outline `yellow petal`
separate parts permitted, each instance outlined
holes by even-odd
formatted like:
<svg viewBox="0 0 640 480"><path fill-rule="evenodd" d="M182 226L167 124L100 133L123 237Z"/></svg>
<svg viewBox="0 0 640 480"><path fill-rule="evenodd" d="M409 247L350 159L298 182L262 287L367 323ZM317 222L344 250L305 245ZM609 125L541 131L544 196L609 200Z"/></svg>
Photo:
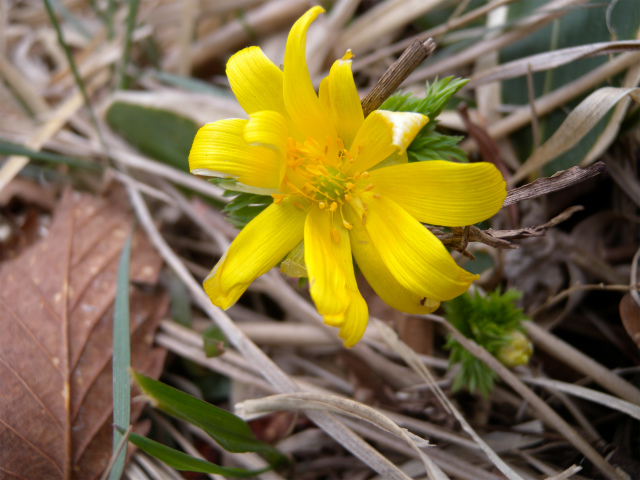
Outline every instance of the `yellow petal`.
<svg viewBox="0 0 640 480"><path fill-rule="evenodd" d="M189 156L189 166L192 173L200 175L216 176L226 178L234 178L244 184L256 187L269 188L275 188L279 186L285 161L285 157L272 149L262 146L249 146L243 138L243 134L248 121L237 119L228 119L207 124L200 128L195 137Z"/></svg>
<svg viewBox="0 0 640 480"><path fill-rule="evenodd" d="M282 159L280 163L279 180L282 181L286 168L286 143L288 138L286 120L282 115L274 111L262 111L251 114L249 120L244 129L244 139L249 146L260 146L265 147L274 151L278 157Z"/></svg>
<svg viewBox="0 0 640 480"><path fill-rule="evenodd" d="M325 317L325 322L333 326L341 325L344 321L344 315L350 303L350 296L346 290L347 286L347 274L353 276L353 270L349 238L346 228L334 224L329 213L314 206L309 212L305 224L304 238L305 246L305 262L309 276L310 292L319 313Z"/></svg>
<svg viewBox="0 0 640 480"><path fill-rule="evenodd" d="M386 197L370 192L361 193L361 199L367 206L365 226L375 248L394 278L406 289L415 292L420 292L424 297L438 301L449 300L465 292L473 281L480 277L470 274L458 266L440 241L405 210Z"/></svg>
<svg viewBox="0 0 640 480"><path fill-rule="evenodd" d="M420 130L428 121L428 117L417 113L409 112L392 112L380 110L376 110L367 117L357 133L349 152L354 156L354 162L350 168L348 173L362 172L378 164L395 152L403 153Z"/></svg>
<svg viewBox="0 0 640 480"><path fill-rule="evenodd" d="M286 112L283 96L283 73L273 62L266 57L259 47L248 47L233 55L227 63L226 72L232 89L239 103L248 114L266 110L275 111L285 116Z"/></svg>
<svg viewBox="0 0 640 480"><path fill-rule="evenodd" d="M366 302L359 292L350 290L351 294L351 300L345 316L344 323L340 326L339 337L343 339L345 347L349 348L356 344L362 337L366 329L368 321L368 308Z"/></svg>
<svg viewBox="0 0 640 480"><path fill-rule="evenodd" d="M204 287L213 304L226 309L235 303L255 278L265 273L275 266L291 250L302 240L303 236L306 213L285 199L281 204L272 204L250 222L239 234L223 257L214 268L204 282Z"/></svg>
<svg viewBox="0 0 640 480"><path fill-rule="evenodd" d="M321 144L326 143L326 138L335 139L337 135L330 118L320 102L313 87L306 63L306 34L310 25L320 13L324 12L323 8L316 6L307 11L300 19L296 21L289 34L286 45L284 63L284 101L288 114L304 135L315 139Z"/></svg>
<svg viewBox="0 0 640 480"><path fill-rule="evenodd" d="M395 309L411 314L427 314L437 310L440 302L427 298L425 292L421 290L413 291L406 288L396 280L376 249L366 227L362 225L362 217L349 205L345 210L346 219L355 227L349 231L353 255L359 268L369 284L383 301Z"/></svg>
<svg viewBox="0 0 640 480"><path fill-rule="evenodd" d="M492 216L501 208L506 196L506 185L501 174L494 165L487 163L478 163L466 164L435 160L397 165L372 171L367 181L375 186L373 191L391 199L421 222L437 225L450 226L459 226L470 225L484 220Z"/></svg>
<svg viewBox="0 0 640 480"><path fill-rule="evenodd" d="M321 80L318 93L319 99L321 104L325 110L326 114L331 118L332 113L331 112L331 103L329 87L329 78L328 76Z"/></svg>
<svg viewBox="0 0 640 480"><path fill-rule="evenodd" d="M343 142L346 148L349 149L357 133L364 121L364 117L362 108L351 70L351 60L345 59L341 59L334 62L328 77L329 97L330 97L332 117L339 137Z"/></svg>
<svg viewBox="0 0 640 480"><path fill-rule="evenodd" d="M338 215L335 215L333 220L327 212L314 207L309 212L305 225L305 262L309 276L310 292L318 311L323 317L326 324L340 328L339 335L344 341L346 347L352 347L362 336L368 323L368 308L357 287L352 261L349 232L338 220Z"/></svg>

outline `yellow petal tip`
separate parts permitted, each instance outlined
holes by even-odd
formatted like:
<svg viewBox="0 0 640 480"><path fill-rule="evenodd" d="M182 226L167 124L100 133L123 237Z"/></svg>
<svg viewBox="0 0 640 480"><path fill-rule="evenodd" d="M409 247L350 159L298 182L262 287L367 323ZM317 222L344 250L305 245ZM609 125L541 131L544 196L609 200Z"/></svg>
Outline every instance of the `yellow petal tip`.
<svg viewBox="0 0 640 480"><path fill-rule="evenodd" d="M348 49L345 53L341 59L341 60L346 61L351 60L354 56L354 55L351 49Z"/></svg>

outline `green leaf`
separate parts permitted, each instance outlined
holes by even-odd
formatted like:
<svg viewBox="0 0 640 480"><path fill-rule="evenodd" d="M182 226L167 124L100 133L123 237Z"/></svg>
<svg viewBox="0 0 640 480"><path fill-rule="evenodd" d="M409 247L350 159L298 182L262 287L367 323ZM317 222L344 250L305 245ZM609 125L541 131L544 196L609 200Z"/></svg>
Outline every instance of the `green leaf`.
<svg viewBox="0 0 640 480"><path fill-rule="evenodd" d="M287 458L275 448L255 438L248 424L238 417L224 410L150 378L137 372L133 372L134 378L144 394L148 396L154 406L168 414L188 422L202 429L208 434L227 451L236 453L245 452L255 452L264 456L274 466L288 463Z"/></svg>
<svg viewBox="0 0 640 480"><path fill-rule="evenodd" d="M192 322L190 298L188 290L180 278L174 274L168 276L166 281L170 296L171 302L171 309L172 319L178 324L190 327Z"/></svg>
<svg viewBox="0 0 640 480"><path fill-rule="evenodd" d="M468 160L465 152L457 146L463 137L455 136L440 135L433 129L423 129L410 145L407 152L410 161L423 161L437 159L448 159L466 163Z"/></svg>
<svg viewBox="0 0 640 480"><path fill-rule="evenodd" d="M145 154L162 162L184 171L188 171L188 157L192 143L198 129L197 125L191 120L166 110L162 110L118 101L113 103L109 108L106 115L106 120L110 127L129 143Z"/></svg>
<svg viewBox="0 0 640 480"><path fill-rule="evenodd" d="M243 228L247 224L273 202L273 198L270 196L257 195L246 193L241 193L226 191L225 196L235 196L224 208L222 212L228 214L228 221L237 228Z"/></svg>
<svg viewBox="0 0 640 480"><path fill-rule="evenodd" d="M447 320L465 336L483 347L494 356L505 346L510 344L514 340L513 331L524 332L521 321L527 319L521 308L517 308L515 302L521 297L522 293L512 289L502 294L499 289L484 296L477 293L473 296L466 293L449 301L444 304ZM474 356L452 337L448 335L445 349L450 350L449 361L449 366L460 363L461 367L452 384L452 390L456 391L465 386L473 393L477 388L486 398L492 389L497 376L493 370L483 362Z"/></svg>
<svg viewBox="0 0 640 480"><path fill-rule="evenodd" d="M640 26L640 3L636 0L620 0L613 2L590 2L587 8L573 8L565 15L546 26L501 50L499 62L504 63L531 55L582 45L613 40L635 40ZM570 83L608 62L609 56L595 56L533 74L534 97L538 98ZM611 116L610 111L594 128L573 147L543 167L541 176L550 176L559 171L578 165L601 135ZM576 107L588 94L602 86L620 87L623 75L617 75L598 85L538 120L541 144L551 137L567 117L569 111ZM527 78L523 76L502 82L502 100L505 105L525 105L529 104ZM528 126L509 136L522 162L530 156L534 148L531 127ZM508 17L510 21L529 15L540 6L539 0L523 0L508 5Z"/></svg>
<svg viewBox="0 0 640 480"><path fill-rule="evenodd" d="M222 467L207 461L192 457L180 451L173 449L148 438L132 433L129 438L132 443L146 453L162 461L169 466L177 470L223 475L229 477L245 478L257 475L271 469L269 468L251 471L239 468L226 467Z"/></svg>
<svg viewBox="0 0 640 480"><path fill-rule="evenodd" d="M128 427L130 420L130 396L131 392L129 371L130 365L130 329L129 288L130 254L131 249L132 233L130 233L122 251L118 269L114 310L113 337L113 359L112 363L113 379L113 419L114 425L124 428ZM126 449L122 448L119 453L110 473L109 480L116 480L120 478L123 470L126 456ZM122 438L122 433L114 428L113 437L113 452L115 453Z"/></svg>
<svg viewBox="0 0 640 480"><path fill-rule="evenodd" d="M416 98L409 94L396 94L390 97L381 105L380 109L385 110L411 112L420 113L429 117L432 122L442 111L452 96L460 90L468 81L468 79L462 79L451 76L440 80L436 79L432 84L426 82L426 90L424 98Z"/></svg>
<svg viewBox="0 0 640 480"><path fill-rule="evenodd" d="M223 354L228 346L228 342L219 326L214 325L203 332L203 347L205 354L208 358L215 357Z"/></svg>

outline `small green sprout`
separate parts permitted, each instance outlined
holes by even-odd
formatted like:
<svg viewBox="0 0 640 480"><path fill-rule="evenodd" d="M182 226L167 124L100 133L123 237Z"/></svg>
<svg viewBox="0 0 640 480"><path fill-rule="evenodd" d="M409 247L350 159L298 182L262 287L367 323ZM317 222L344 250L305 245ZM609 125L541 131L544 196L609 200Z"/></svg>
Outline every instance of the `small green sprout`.
<svg viewBox="0 0 640 480"><path fill-rule="evenodd" d="M521 322L527 319L522 310L515 306L515 302L521 297L521 293L515 290L508 290L503 294L500 289L484 296L477 293L473 296L467 293L445 303L446 319L463 334L484 348L506 366L513 367L527 363L533 351L532 344L524 333ZM465 349L449 335L445 347L450 350L449 367L459 362L462 366L453 381L452 391L456 391L465 386L473 393L477 388L486 398L492 389L497 375L492 369Z"/></svg>

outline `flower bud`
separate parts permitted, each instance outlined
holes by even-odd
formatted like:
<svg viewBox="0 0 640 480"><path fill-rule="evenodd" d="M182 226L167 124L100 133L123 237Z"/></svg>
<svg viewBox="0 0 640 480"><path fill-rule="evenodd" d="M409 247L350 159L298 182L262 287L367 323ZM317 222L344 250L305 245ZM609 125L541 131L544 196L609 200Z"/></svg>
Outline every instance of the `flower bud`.
<svg viewBox="0 0 640 480"><path fill-rule="evenodd" d="M515 367L515 366L527 364L533 352L533 346L528 337L518 330L512 330L508 335L510 342L499 349L496 354L496 358L503 364L508 367Z"/></svg>

